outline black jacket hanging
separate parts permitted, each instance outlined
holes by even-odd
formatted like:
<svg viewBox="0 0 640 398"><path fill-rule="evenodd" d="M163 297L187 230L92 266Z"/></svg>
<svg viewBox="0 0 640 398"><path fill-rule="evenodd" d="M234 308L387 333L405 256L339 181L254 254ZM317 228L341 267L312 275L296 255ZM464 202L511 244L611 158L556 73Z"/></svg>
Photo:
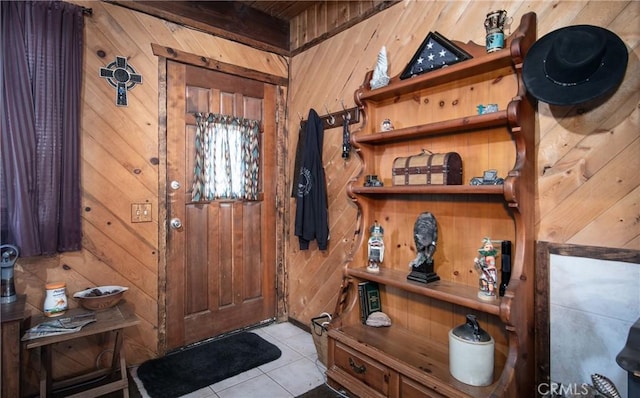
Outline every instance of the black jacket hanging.
<svg viewBox="0 0 640 398"><path fill-rule="evenodd" d="M299 237L300 250L308 250L310 240L316 239L319 250L326 250L329 238L327 193L325 177L322 159L323 140L324 130L322 121L314 109L310 109L308 118L305 128L300 169L297 186L295 228L295 235Z"/></svg>

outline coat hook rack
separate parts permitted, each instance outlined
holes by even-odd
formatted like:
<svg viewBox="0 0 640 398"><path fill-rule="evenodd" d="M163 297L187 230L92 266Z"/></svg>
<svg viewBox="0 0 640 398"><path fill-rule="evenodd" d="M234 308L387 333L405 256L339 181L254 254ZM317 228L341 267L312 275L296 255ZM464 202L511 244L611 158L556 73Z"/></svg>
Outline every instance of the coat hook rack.
<svg viewBox="0 0 640 398"><path fill-rule="evenodd" d="M321 115L320 118L322 120L324 129L330 129L340 127L342 127L343 123L345 119L347 120L349 125L359 123L360 121L360 111L358 107L348 108L345 109L343 105L343 110L337 112L329 113L327 109L327 115ZM303 129L307 121L305 120L301 120L300 124Z"/></svg>

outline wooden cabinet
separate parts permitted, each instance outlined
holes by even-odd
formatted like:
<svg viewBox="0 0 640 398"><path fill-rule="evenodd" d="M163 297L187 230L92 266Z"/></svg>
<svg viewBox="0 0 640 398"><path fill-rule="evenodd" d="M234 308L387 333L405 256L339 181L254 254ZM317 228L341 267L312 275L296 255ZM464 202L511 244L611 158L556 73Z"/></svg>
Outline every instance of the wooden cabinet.
<svg viewBox="0 0 640 398"><path fill-rule="evenodd" d="M21 395L21 376L22 356L20 339L23 331L23 323L26 316L25 309L26 295L19 295L16 301L11 303L5 303L0 305L1 336L0 353L1 360L0 369L1 369L0 396L4 398L19 398Z"/></svg>
<svg viewBox="0 0 640 398"><path fill-rule="evenodd" d="M472 55L472 59L404 80L394 77L388 86L369 90L370 71L355 96L366 120L350 140L362 161L362 170L348 188L348 194L359 209L361 233L345 271L350 287L350 296L341 315L332 321L329 331L329 364L327 372L329 382L359 396L404 397L417 396L452 397L513 396L535 396L534 377L533 323L535 130L534 110L521 79L521 67L526 52L535 40L536 16L530 12L522 17L519 26L507 40L505 49L486 54L485 47L471 43L453 42ZM459 382L449 373L448 333L451 328L465 322L465 314L473 314L496 341L494 379L490 386L476 387ZM463 185L392 185L393 159L419 154L423 149L436 153L458 152L463 160ZM505 295L493 301L486 301L478 297L478 275L473 266L483 237L512 241L512 273ZM416 256L413 227L418 215L427 210L436 217L439 237L435 256L435 270L441 280L427 284L408 280L409 264ZM393 323L391 327L375 328L361 324L356 284L363 281L373 281L379 284L383 312L389 315ZM367 272L367 230L377 221L384 227L385 257L379 274ZM471 185L469 180L495 168L504 180L503 185ZM366 175L377 175L384 187L365 186ZM497 104L498 112L478 114L478 105ZM380 131L384 119L391 119L394 130Z"/></svg>

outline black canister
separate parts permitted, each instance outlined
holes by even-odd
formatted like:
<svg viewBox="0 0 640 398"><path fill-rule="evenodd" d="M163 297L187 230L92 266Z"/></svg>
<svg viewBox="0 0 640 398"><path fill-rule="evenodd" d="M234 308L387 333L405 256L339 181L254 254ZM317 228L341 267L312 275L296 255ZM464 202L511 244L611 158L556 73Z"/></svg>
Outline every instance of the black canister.
<svg viewBox="0 0 640 398"><path fill-rule="evenodd" d="M7 244L0 246L0 250L1 254L0 259L1 284L0 299L0 303L5 304L15 302L17 298L14 281L14 267L19 255L19 250L15 246Z"/></svg>

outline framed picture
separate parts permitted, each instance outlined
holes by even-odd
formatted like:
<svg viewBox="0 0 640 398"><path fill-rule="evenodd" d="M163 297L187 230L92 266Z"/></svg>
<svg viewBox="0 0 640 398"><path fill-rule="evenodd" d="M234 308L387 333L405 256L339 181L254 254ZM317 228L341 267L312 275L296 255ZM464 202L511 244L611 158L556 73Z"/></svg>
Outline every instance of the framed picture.
<svg viewBox="0 0 640 398"><path fill-rule="evenodd" d="M470 54L453 44L443 36L437 32L430 32L425 39L417 52L413 57L400 76L400 79L406 79L415 76L472 58Z"/></svg>

